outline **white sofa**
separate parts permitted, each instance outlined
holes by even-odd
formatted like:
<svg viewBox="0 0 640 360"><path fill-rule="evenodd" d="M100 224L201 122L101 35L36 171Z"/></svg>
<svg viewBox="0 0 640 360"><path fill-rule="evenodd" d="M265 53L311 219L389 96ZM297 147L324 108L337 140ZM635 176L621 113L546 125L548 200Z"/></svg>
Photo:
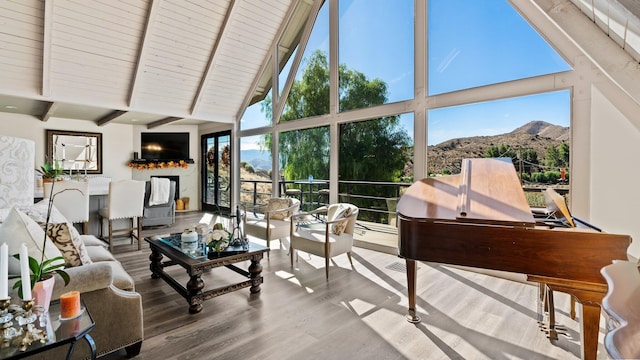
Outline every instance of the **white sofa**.
<svg viewBox="0 0 640 360"><path fill-rule="evenodd" d="M72 278L66 287L63 281L57 274L52 299L57 299L64 292L75 290L81 292L81 298L95 320L95 328L90 332L95 341L98 357L120 349L125 348L130 357L139 353L143 339L143 313L141 296L135 290L135 284L132 278L104 246L105 243L90 235L78 235L74 228L75 233L81 240L91 263L64 269ZM14 207L24 213L33 216L42 216L43 208L46 214L46 203L33 204L34 194L34 154L35 144L30 140L0 136L0 224ZM66 358L67 347L59 347L29 358L56 359ZM79 342L73 354L73 359L83 359L89 357L89 347L83 342ZM0 243L12 241L27 241L16 236L5 236L0 239ZM10 291L12 302L19 298L16 292ZM10 228L4 222L0 227L0 231ZM9 283L10 288L17 279ZM55 221L65 221L58 217Z"/></svg>

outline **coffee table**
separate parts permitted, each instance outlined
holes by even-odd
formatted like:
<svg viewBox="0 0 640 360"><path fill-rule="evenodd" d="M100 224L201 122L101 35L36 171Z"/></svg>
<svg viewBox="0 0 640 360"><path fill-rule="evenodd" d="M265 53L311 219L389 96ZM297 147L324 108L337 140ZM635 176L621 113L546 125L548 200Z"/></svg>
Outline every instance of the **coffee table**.
<svg viewBox="0 0 640 360"><path fill-rule="evenodd" d="M59 300L50 302L49 313L44 313L41 317L39 313L35 312L42 321L36 320L34 324L36 328L44 330L47 334L48 340L44 343L35 341L23 351L17 347L11 346L0 349L0 359L21 359L57 347L70 344L66 359L71 359L77 341L84 339L91 349L91 359L96 359L96 348L95 343L89 332L94 328L95 324L89 310L81 299L81 304L84 311L78 316L72 319L66 320L59 320L60 309Z"/></svg>
<svg viewBox="0 0 640 360"><path fill-rule="evenodd" d="M236 247L230 247L219 253L215 253L215 258L207 258L206 248L200 247L194 252L186 252L176 245L175 237L180 234L172 234L168 236L159 236L147 237L143 240L148 242L151 248L150 262L151 277L155 279L161 278L189 302L189 313L194 314L201 312L203 307L201 302L215 297L245 288L250 286L250 293L255 294L261 291L260 286L263 282L261 261L265 252L270 250L266 247L248 241L248 248ZM205 284L202 278L202 274L213 268L223 266L244 276L247 280L213 289L204 290ZM164 271L164 267L178 265L184 268L190 277L185 287L170 275ZM252 262L247 271L241 269L233 264L248 260ZM162 262L165 255L169 260Z"/></svg>

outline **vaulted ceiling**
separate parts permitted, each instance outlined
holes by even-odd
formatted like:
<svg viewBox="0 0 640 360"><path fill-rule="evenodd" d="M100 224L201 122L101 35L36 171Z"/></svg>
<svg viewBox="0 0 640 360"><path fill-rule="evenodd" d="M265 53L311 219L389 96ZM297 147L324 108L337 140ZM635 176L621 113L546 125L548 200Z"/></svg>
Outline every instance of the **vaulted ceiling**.
<svg viewBox="0 0 640 360"><path fill-rule="evenodd" d="M199 124L210 122L233 122L251 100L264 94L266 87L270 87L269 52L286 27L288 43L279 42L279 50L284 54L293 52L310 11L313 0L19 0L2 0L0 7L0 111L34 115L45 121L51 116L94 121L100 125L111 123L144 124L155 127L170 123Z"/></svg>

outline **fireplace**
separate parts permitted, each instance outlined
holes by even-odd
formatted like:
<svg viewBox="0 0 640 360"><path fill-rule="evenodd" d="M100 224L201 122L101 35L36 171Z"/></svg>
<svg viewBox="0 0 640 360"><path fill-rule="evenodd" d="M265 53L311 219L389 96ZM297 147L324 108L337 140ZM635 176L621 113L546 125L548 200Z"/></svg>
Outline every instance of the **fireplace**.
<svg viewBox="0 0 640 360"><path fill-rule="evenodd" d="M180 198L179 189L180 189L179 184L179 176L165 175L167 176L153 176L151 177L162 178L166 178L170 180L170 181L174 181L176 185L175 188L175 196L174 201Z"/></svg>

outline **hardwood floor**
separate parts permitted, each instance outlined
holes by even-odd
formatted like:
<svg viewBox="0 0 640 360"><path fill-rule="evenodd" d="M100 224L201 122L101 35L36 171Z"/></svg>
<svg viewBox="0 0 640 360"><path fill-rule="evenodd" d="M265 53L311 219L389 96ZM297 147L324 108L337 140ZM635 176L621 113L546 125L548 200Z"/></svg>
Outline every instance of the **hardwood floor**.
<svg viewBox="0 0 640 360"><path fill-rule="evenodd" d="M450 267L424 263L419 264L417 294L418 311L423 320L418 325L405 321L407 306L404 261L393 255L354 247L352 269L345 254L332 260L329 282L325 280L323 259L301 253L292 270L287 252L274 241L269 259L262 260L264 281L261 294L250 295L248 288L204 301L202 313L189 315L186 301L161 279L150 279L148 245L144 242L142 250L126 245L115 248L116 256L136 281L136 287L143 297L145 339L138 359L503 359L579 359L579 324L568 318L569 298L564 294L556 294L557 322L566 327L566 333L552 344L538 328L536 310L537 291L535 286ZM165 228L143 230L145 236L180 231L197 223L202 213L188 212L177 214L177 222L171 229ZM204 276L205 287L227 281L235 273L223 268L214 270ZM179 267L173 267L170 271L186 283L186 273ZM127 356L123 350L105 357L105 359L123 359ZM601 342L598 359L607 359Z"/></svg>

